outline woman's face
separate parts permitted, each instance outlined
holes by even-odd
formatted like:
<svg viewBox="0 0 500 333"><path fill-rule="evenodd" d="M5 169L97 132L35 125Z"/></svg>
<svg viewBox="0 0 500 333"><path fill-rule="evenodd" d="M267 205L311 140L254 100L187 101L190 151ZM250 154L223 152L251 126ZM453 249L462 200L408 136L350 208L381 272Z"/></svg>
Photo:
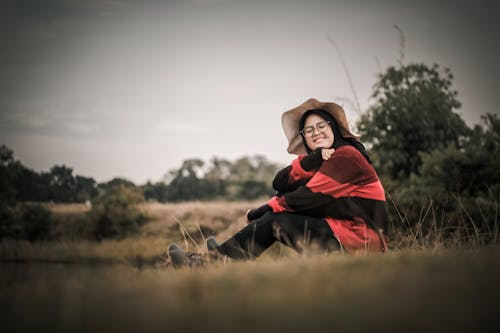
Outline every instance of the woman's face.
<svg viewBox="0 0 500 333"><path fill-rule="evenodd" d="M325 127L327 120L318 115L313 113L308 116L305 120L303 134L304 132L305 141L307 145L311 150L315 150L318 148L329 148L333 145L334 139L334 134L332 128L328 123ZM311 132L312 128L314 130Z"/></svg>

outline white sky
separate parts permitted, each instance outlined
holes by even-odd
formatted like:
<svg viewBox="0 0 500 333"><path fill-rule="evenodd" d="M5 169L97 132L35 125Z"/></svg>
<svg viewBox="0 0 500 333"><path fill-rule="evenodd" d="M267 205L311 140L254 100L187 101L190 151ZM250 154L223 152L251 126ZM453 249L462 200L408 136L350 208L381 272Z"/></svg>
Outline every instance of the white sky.
<svg viewBox="0 0 500 333"><path fill-rule="evenodd" d="M38 171L45 170L58 163L73 167L75 173L102 181L121 176L142 185L147 180L158 181L170 169L179 167L185 158L200 157L207 161L212 155L232 159L247 155L262 154L272 161L286 164L294 158L286 153L286 141L280 125L281 113L312 97L343 104L352 125L358 116L352 104L353 96L339 58L326 36L336 39L350 72L363 111L370 105L369 95L379 69L396 64L399 57L399 35L392 25L397 24L405 33L405 62L416 61L450 67L455 76L454 86L463 105L459 112L469 124L479 123L481 113L498 112L500 72L497 62L500 57L497 23L500 11L494 1L476 1L472 4L455 1L328 1L324 0L292 1L279 0L259 1L226 0L130 1L84 1L53 0L43 1L5 2L0 9L0 144L6 144L23 164Z"/></svg>

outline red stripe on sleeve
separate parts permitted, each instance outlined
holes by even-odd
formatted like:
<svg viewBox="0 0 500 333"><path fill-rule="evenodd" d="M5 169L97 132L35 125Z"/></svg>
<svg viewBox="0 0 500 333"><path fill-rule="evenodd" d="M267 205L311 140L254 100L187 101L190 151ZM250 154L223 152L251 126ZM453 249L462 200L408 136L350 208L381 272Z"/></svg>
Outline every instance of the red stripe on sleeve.
<svg viewBox="0 0 500 333"><path fill-rule="evenodd" d="M275 196L268 201L268 205L272 208L273 213L281 213L287 211L292 211L288 206L286 203L286 200L285 202L284 197L277 197Z"/></svg>
<svg viewBox="0 0 500 333"><path fill-rule="evenodd" d="M379 179L378 181L368 184L365 185L358 188L350 194L348 195L350 196L354 196L367 199L371 199L375 200L386 201L384 188L383 187Z"/></svg>
<svg viewBox="0 0 500 333"><path fill-rule="evenodd" d="M334 179L325 175L318 171L313 178L306 185L312 192L328 194L336 198L343 196L359 188L359 186L348 183L341 183Z"/></svg>
<svg viewBox="0 0 500 333"><path fill-rule="evenodd" d="M310 171L308 171L304 170L300 164L300 160L306 156L302 155L292 161L292 168L290 172L290 182L292 183L299 180L303 179L307 179L311 178L314 174L316 170Z"/></svg>

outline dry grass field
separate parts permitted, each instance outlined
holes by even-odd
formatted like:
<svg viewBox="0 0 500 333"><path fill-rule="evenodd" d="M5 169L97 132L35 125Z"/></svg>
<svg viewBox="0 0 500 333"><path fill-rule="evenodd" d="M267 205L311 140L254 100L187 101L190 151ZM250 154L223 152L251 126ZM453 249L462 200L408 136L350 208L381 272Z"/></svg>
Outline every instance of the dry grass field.
<svg viewBox="0 0 500 333"><path fill-rule="evenodd" d="M0 242L0 295L2 331L7 332L246 332L483 332L494 326L500 293L497 285L500 278L500 248L496 246L448 249L441 246L397 248L384 255L299 255L278 246L256 260L244 262L217 261L203 267L175 269L168 265L165 250L168 243L174 241L190 250L205 252L203 237L212 232L222 241L245 224L244 213L261 202L194 202L175 204L148 204L143 207L154 219L143 226L140 235L118 240L108 240L100 242L76 241L36 243L20 242ZM56 214L72 216L85 212L84 206L51 207Z"/></svg>
<svg viewBox="0 0 500 333"><path fill-rule="evenodd" d="M260 202L187 202L172 204L147 203L140 207L151 220L141 227L139 235L121 239L104 240L99 242L95 242L84 240L67 240L48 242L6 241L0 242L0 259L4 261L25 262L68 263L122 263L135 265L152 264L163 266L166 260L166 248L169 243L175 242L189 251L206 252L205 238L210 235L215 235L222 240L227 238L247 224L244 215L247 210L262 203ZM83 204L48 204L47 206L55 215L56 229L60 229L65 223L83 223L77 219L91 208Z"/></svg>

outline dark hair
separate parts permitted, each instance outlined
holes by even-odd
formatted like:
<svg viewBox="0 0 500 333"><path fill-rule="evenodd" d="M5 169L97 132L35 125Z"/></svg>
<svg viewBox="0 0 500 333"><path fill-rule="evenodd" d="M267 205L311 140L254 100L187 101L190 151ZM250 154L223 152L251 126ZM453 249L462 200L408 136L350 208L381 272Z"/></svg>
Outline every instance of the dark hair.
<svg viewBox="0 0 500 333"><path fill-rule="evenodd" d="M357 149L365 158L371 165L371 161L369 157L363 144L357 140L353 138L346 138L342 136L340 128L337 122L333 116L325 110L319 109L313 109L305 112L302 116L299 123L299 128L301 131L304 127L305 121L308 116L312 114L315 114L330 122L330 125L334 134L334 141L331 148L337 149L342 146L346 145L350 145ZM306 142L305 138L302 134L301 137L307 153L311 153L312 151L308 146Z"/></svg>

